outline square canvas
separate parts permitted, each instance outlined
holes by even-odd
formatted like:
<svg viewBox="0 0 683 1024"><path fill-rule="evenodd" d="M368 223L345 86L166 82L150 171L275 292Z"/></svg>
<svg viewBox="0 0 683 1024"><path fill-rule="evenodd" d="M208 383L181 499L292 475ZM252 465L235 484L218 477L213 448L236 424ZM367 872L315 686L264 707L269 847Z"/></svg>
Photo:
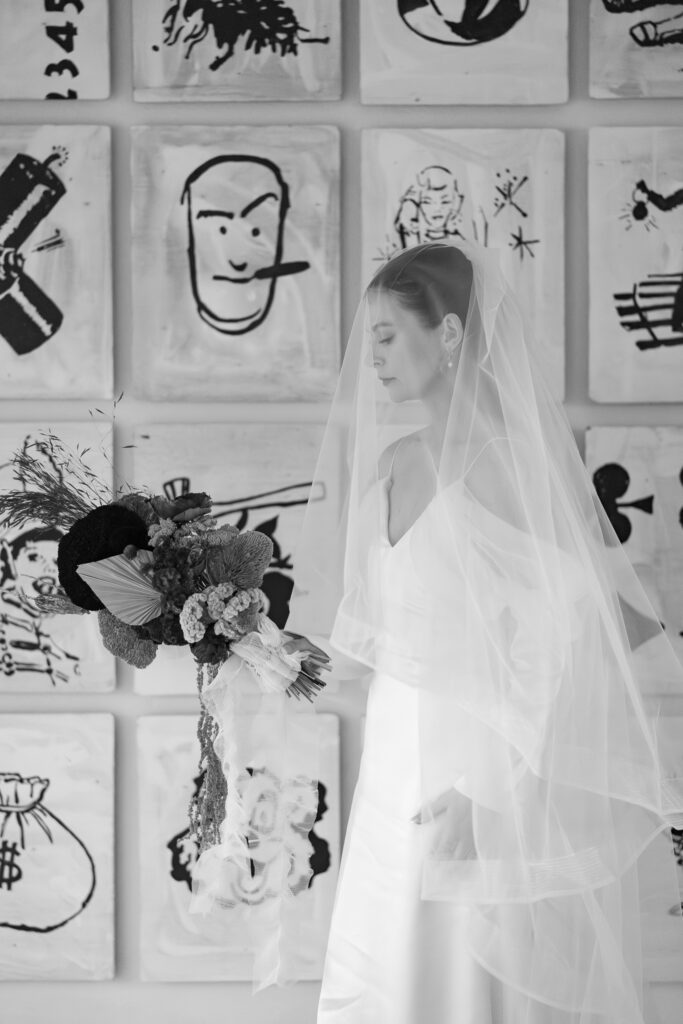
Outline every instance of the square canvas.
<svg viewBox="0 0 683 1024"><path fill-rule="evenodd" d="M680 247L683 234L683 128L617 127L591 129L589 146L590 322L589 366L589 395L598 402L677 402L683 400L683 254Z"/></svg>
<svg viewBox="0 0 683 1024"><path fill-rule="evenodd" d="M681 509L683 505L683 427L626 427L590 427L586 433L586 465L597 493L615 531L639 578L658 621L663 623L666 637L672 645L683 668L683 532L681 528ZM651 694L678 693L678 688L671 676L669 657L660 653L661 634L657 631L634 654L639 679ZM636 609L627 604L621 611L639 623L639 635L647 635L647 622L652 619L652 610L646 607Z"/></svg>
<svg viewBox="0 0 683 1024"><path fill-rule="evenodd" d="M135 99L143 101L300 100L339 100L341 93L341 0L263 0L257 5L251 0L232 0L219 4L212 0L188 4L179 0L133 0Z"/></svg>
<svg viewBox="0 0 683 1024"><path fill-rule="evenodd" d="M650 981L682 984L683 980L683 829L665 828L645 851L643 876L646 880L640 892L644 907L641 919L644 957L643 961L644 973ZM679 775L683 768L683 715L671 712L659 717L658 726L682 753L676 768ZM681 900L673 901L667 898L676 881L679 888ZM662 894L662 885L667 886Z"/></svg>
<svg viewBox="0 0 683 1024"><path fill-rule="evenodd" d="M0 100L49 99L106 99L110 95L109 26L108 0L3 0L0 4Z"/></svg>
<svg viewBox="0 0 683 1024"><path fill-rule="evenodd" d="M403 248L424 242L463 239L499 249L503 270L514 287L548 385L558 400L564 396L564 134L554 129L442 129L371 129L363 132L363 279L367 282L382 262Z"/></svg>
<svg viewBox="0 0 683 1024"><path fill-rule="evenodd" d="M38 521L18 527L0 527L0 693L71 693L112 691L115 684L115 659L104 649L95 614L44 615L33 607L33 600L39 595L53 593L59 585L57 562L58 542L64 531L53 527L46 532L44 523ZM103 425L91 421L83 423L58 423L49 427L74 453L77 447L90 449L83 458L88 467L110 488L112 483L111 448ZM45 443L42 433L49 426L35 423L1 423L0 428L0 492L22 489L15 478L9 458L22 447Z"/></svg>
<svg viewBox="0 0 683 1024"><path fill-rule="evenodd" d="M228 908L220 921L189 913L192 872L198 851L196 842L189 839L188 805L201 784L195 716L189 715L145 716L138 720L138 771L140 854L140 973L142 981L251 981L253 958L241 927ZM318 817L308 842L292 841L293 871L299 858L314 859L310 885L298 893L296 913L301 925L302 943L296 951L297 980L320 979L338 873L340 854L339 764L339 718L334 714L301 712L301 725L317 732L320 756ZM262 809L254 826L257 833L269 825L262 808L277 798L278 789L297 785L295 776L307 776L306 764L297 765L291 778L280 779L262 765L254 764L250 791ZM252 902L261 891L267 897L268 871L267 845L254 844L254 874L245 888L237 871L234 882L235 905Z"/></svg>
<svg viewBox="0 0 683 1024"><path fill-rule="evenodd" d="M92 981L111 980L114 975L114 774L114 719L112 714L3 714L0 718L0 885L0 981ZM11 1004L12 997L6 989L4 1003Z"/></svg>
<svg viewBox="0 0 683 1024"><path fill-rule="evenodd" d="M591 0L590 37L590 95L597 98L668 97L679 97L683 95L683 0Z"/></svg>
<svg viewBox="0 0 683 1024"><path fill-rule="evenodd" d="M294 575L293 551L301 531L306 503L310 499L328 502L335 508L338 501L336 479L313 481L313 477L324 427L313 424L272 423L210 424L154 424L137 428L134 440L134 476L137 486L147 485L153 493L174 497L187 492L206 491L213 498L213 514L220 524L228 523L240 529L259 530L270 537L274 545L273 556L261 586L267 598L267 614L281 628L287 620ZM161 648L151 665L135 672L135 690L140 693L196 693L195 662L187 646Z"/></svg>
<svg viewBox="0 0 683 1024"><path fill-rule="evenodd" d="M111 397L113 384L110 212L110 129L104 126L64 125L3 126L0 140L0 398L63 398L87 396Z"/></svg>
<svg viewBox="0 0 683 1024"><path fill-rule="evenodd" d="M269 127L136 127L133 132L134 384L137 395L150 399L207 398L240 401L321 400L333 393L339 362L339 137L338 128L322 126L281 126Z"/></svg>
<svg viewBox="0 0 683 1024"><path fill-rule="evenodd" d="M484 3L471 0L361 0L361 99L363 103L391 104L529 104L564 103L568 98L568 0L488 0Z"/></svg>

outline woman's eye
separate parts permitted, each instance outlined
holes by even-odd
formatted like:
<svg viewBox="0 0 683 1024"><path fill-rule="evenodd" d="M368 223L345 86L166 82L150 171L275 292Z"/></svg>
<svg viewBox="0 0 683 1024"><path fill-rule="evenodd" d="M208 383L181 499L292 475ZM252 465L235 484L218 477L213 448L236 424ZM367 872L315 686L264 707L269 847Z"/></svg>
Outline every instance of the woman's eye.
<svg viewBox="0 0 683 1024"><path fill-rule="evenodd" d="M385 344L390 342L393 340L393 336L386 336L386 337L378 339L380 344Z"/></svg>

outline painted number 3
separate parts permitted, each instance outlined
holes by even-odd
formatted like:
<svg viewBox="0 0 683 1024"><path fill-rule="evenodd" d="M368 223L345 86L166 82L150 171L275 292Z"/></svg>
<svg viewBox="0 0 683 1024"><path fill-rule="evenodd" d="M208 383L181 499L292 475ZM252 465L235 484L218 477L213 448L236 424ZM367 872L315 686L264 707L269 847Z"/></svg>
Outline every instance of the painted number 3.
<svg viewBox="0 0 683 1024"><path fill-rule="evenodd" d="M58 47L67 54L73 54L78 29L72 21L59 24L45 24L45 35ZM44 71L46 77L61 76L66 75L73 79L79 76L79 69L72 59L64 59L48 63ZM47 13L63 14L69 8L77 14L82 13L84 6L83 0L44 0L44 8ZM78 95L75 89L70 88L65 92L47 92L46 99L77 99Z"/></svg>

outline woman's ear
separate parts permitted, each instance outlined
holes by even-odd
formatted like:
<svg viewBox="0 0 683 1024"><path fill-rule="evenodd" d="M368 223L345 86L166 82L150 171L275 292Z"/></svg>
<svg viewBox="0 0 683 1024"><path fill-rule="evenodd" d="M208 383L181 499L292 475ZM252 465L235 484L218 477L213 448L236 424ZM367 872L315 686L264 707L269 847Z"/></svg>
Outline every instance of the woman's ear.
<svg viewBox="0 0 683 1024"><path fill-rule="evenodd" d="M462 340L464 332L462 322L460 318L457 314L450 312L442 319L442 341L448 350L452 352Z"/></svg>

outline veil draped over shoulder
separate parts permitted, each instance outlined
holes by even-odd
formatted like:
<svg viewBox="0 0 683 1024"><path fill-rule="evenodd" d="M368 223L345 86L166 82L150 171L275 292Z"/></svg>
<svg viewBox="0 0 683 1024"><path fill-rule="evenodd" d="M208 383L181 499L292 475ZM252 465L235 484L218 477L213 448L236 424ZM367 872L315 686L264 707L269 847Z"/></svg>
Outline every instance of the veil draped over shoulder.
<svg viewBox="0 0 683 1024"><path fill-rule="evenodd" d="M683 697L683 669L595 493L563 408L550 394L535 356L531 336L494 249L438 242L407 249L380 267L364 295L352 327L314 478L338 480L339 508L309 503L295 560L295 586L288 628L329 638L331 653L357 664L357 673L383 672L417 689L420 787L425 807L451 786L471 801L475 855L461 856L449 812L433 818L435 840L422 865L421 899L467 904L472 912L467 937L472 955L519 998L546 1005L549 1020L578 1024L644 1024L643 914L649 898L668 908L681 907L671 828L683 829L683 761L658 705L650 707L641 674L648 647L657 645L668 692ZM387 562L395 564L388 587Z"/></svg>

